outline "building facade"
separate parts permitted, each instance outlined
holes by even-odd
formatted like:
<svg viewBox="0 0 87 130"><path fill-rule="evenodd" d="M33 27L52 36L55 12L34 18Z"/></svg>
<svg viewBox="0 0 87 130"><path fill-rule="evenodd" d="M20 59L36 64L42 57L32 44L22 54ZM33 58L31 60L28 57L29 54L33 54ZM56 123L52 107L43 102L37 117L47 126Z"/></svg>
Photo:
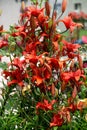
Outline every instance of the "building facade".
<svg viewBox="0 0 87 130"><path fill-rule="evenodd" d="M68 0L68 8L67 9L71 11L74 11L72 10L79 12L79 11L83 11L83 12L87 13L87 0Z"/></svg>
<svg viewBox="0 0 87 130"><path fill-rule="evenodd" d="M85 13L87 13L87 0L67 0L67 7L65 12L64 15L67 15L69 12L74 11L78 12L83 11ZM59 13L61 7L62 1L63 0L57 0L57 3L55 8L56 8ZM52 8L53 8L55 1L56 0L49 0L50 3Z"/></svg>

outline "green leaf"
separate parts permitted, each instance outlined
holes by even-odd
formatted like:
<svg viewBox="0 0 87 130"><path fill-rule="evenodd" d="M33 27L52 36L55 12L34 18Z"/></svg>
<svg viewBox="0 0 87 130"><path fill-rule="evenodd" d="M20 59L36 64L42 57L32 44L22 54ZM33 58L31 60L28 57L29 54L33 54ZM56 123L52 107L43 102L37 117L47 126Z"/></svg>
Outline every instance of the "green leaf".
<svg viewBox="0 0 87 130"><path fill-rule="evenodd" d="M51 28L51 27L53 23L52 19L50 19L48 23L49 28Z"/></svg>
<svg viewBox="0 0 87 130"><path fill-rule="evenodd" d="M4 61L3 63L1 62L0 62L0 68L4 70L7 69L7 65Z"/></svg>
<svg viewBox="0 0 87 130"><path fill-rule="evenodd" d="M37 0L31 0L31 3L32 1L35 5L36 1Z"/></svg>
<svg viewBox="0 0 87 130"><path fill-rule="evenodd" d="M57 126L52 129L54 130L58 130L58 126Z"/></svg>
<svg viewBox="0 0 87 130"><path fill-rule="evenodd" d="M39 120L38 119L38 115L35 115L33 119L35 121Z"/></svg>
<svg viewBox="0 0 87 130"><path fill-rule="evenodd" d="M4 49L0 49L0 55L5 56L6 56L6 49L2 48Z"/></svg>

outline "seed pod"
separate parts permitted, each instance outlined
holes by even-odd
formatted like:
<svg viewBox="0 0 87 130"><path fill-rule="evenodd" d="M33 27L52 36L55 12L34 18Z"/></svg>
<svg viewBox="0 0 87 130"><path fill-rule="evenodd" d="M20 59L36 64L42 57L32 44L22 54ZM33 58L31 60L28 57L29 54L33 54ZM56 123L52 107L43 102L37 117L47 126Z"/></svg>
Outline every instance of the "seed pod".
<svg viewBox="0 0 87 130"><path fill-rule="evenodd" d="M67 5L67 0L63 0L62 5L62 12L63 14L65 10Z"/></svg>

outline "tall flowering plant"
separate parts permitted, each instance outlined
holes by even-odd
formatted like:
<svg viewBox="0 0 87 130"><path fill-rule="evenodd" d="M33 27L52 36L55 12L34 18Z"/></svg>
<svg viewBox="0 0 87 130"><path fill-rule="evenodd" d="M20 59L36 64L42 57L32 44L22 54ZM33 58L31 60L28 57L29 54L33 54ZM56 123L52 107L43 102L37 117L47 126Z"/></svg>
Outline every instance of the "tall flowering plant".
<svg viewBox="0 0 87 130"><path fill-rule="evenodd" d="M8 127L15 130L15 129L22 130L20 129L29 130L57 130L65 128L66 124L69 127L72 122L74 122L75 118L77 113L81 113L83 109L86 109L87 105L86 101L80 99L82 87L85 87L86 83L86 77L84 73L82 60L80 54L79 56L78 48L80 48L80 45L70 43L66 41L64 36L62 33L58 32L57 27L61 21L63 22L67 31L68 29L72 33L75 27L79 27L83 25L73 22L70 16L68 16L62 19L58 15L54 8L51 14L51 7L48 1L45 2L45 6L43 8L39 8L38 5L39 3L36 1L34 1L34 5L27 7L24 6L24 3L22 3L22 12L20 16L20 20L18 25L10 26L9 32L2 30L2 35L0 41L0 54L1 63L3 71L2 70L2 75L6 80L6 84L3 79L4 88L2 88L2 94L3 100L1 104L0 114L1 118L0 117L2 129ZM66 0L63 0L61 8L62 8L61 14L63 14L66 8ZM3 62L3 57L5 56L9 57L9 62ZM8 123L5 126L4 121ZM77 58L77 65L75 64L76 60ZM55 5L57 1L55 0Z"/></svg>

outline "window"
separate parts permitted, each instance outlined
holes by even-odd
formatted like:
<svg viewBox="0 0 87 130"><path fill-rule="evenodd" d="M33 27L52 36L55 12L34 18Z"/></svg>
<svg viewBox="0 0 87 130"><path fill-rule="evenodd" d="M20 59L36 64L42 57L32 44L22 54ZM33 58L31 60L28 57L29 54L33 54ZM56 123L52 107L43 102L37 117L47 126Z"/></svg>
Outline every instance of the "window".
<svg viewBox="0 0 87 130"><path fill-rule="evenodd" d="M82 7L81 3L75 3L74 8L76 11L80 12L81 10L81 5Z"/></svg>
<svg viewBox="0 0 87 130"><path fill-rule="evenodd" d="M57 3L54 8L55 8L56 11L60 11L61 9L61 3Z"/></svg>
<svg viewBox="0 0 87 130"><path fill-rule="evenodd" d="M17 2L23 2L21 1L27 2L29 0L14 0Z"/></svg>

